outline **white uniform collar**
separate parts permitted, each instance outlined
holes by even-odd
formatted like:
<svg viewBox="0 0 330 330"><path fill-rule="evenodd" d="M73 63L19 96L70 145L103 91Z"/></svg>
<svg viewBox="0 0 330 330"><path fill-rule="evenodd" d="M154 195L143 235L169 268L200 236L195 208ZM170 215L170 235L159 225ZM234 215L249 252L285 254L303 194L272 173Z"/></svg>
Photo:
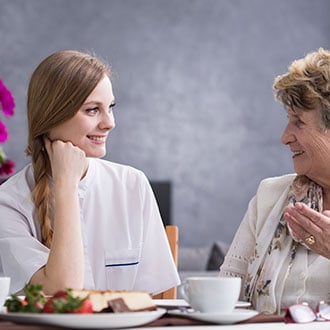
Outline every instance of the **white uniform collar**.
<svg viewBox="0 0 330 330"><path fill-rule="evenodd" d="M95 172L96 164L96 160L92 158L88 158L88 162L89 162L87 171L85 177L80 181L79 185L79 189L78 193L80 198L83 198L85 195L87 190L93 179Z"/></svg>

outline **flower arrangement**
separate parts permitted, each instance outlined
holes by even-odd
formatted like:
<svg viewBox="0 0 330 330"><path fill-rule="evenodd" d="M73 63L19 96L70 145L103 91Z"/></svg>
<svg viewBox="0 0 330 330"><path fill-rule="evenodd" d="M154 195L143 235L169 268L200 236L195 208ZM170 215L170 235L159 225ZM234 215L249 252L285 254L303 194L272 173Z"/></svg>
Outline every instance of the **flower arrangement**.
<svg viewBox="0 0 330 330"><path fill-rule="evenodd" d="M9 89L8 89L0 78L0 109L6 117L10 117L14 115L15 102L13 97ZM15 162L7 158L5 153L2 147L0 145L0 184L7 177L15 172ZM0 119L0 144L5 143L8 139L8 133L6 125Z"/></svg>

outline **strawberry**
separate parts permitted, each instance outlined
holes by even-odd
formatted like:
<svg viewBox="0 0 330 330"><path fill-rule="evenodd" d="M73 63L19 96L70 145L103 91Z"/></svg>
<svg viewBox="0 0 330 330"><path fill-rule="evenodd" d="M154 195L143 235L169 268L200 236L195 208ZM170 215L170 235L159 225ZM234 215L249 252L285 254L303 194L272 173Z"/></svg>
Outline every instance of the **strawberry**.
<svg viewBox="0 0 330 330"><path fill-rule="evenodd" d="M67 297L67 291L61 290L59 291L57 291L53 296L53 298L56 298Z"/></svg>
<svg viewBox="0 0 330 330"><path fill-rule="evenodd" d="M55 307L53 305L53 298L49 298L45 304L43 309L42 312L43 313L55 313Z"/></svg>
<svg viewBox="0 0 330 330"><path fill-rule="evenodd" d="M93 306L91 302L88 298L87 298L83 300L83 304L80 307L73 311L73 313L86 314L93 313Z"/></svg>
<svg viewBox="0 0 330 330"><path fill-rule="evenodd" d="M60 291L56 293L52 297L48 299L41 313L93 313L93 307L88 297L84 299L79 298L73 296L70 289L65 290L67 291Z"/></svg>

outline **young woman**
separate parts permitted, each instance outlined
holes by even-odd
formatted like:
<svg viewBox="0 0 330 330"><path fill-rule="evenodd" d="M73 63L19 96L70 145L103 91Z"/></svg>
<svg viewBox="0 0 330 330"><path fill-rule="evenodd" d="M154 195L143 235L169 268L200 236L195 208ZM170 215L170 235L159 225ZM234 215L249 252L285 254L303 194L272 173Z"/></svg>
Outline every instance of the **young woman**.
<svg viewBox="0 0 330 330"><path fill-rule="evenodd" d="M26 283L42 284L45 293L51 294L60 289L69 288L133 290L142 290L156 294L179 284L179 278L171 254L154 195L145 175L139 170L100 159L106 154L106 143L109 133L115 126L113 110L115 103L108 66L96 58L84 53L69 50L56 52L43 60L33 73L29 84L27 105L29 133L27 151L33 161L0 187L0 275L11 276L11 292L19 292Z"/></svg>

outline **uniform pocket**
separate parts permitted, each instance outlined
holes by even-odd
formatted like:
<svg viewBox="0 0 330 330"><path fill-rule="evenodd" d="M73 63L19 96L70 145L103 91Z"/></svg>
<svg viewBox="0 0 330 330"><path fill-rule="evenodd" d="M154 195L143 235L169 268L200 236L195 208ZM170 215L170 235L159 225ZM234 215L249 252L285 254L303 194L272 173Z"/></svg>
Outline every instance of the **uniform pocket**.
<svg viewBox="0 0 330 330"><path fill-rule="evenodd" d="M105 268L107 281L107 285L109 289L118 290L131 290L133 289L139 264L141 248L134 248L132 249L128 249L106 252L105 259Z"/></svg>

